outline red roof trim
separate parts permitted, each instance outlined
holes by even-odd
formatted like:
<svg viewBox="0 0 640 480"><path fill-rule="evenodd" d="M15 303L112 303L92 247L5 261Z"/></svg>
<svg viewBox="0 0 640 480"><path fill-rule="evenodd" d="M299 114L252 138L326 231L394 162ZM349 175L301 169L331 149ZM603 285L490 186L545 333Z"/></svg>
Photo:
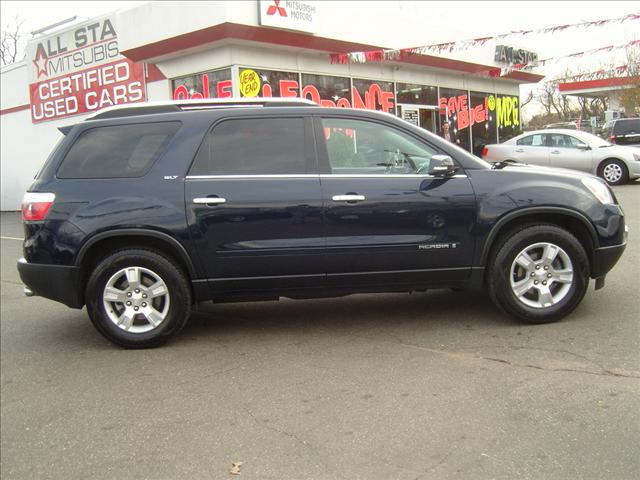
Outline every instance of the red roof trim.
<svg viewBox="0 0 640 480"><path fill-rule="evenodd" d="M136 62L177 52L220 40L230 38L238 39L331 52L346 52L364 50L380 49L382 47L342 41L292 32L232 23L227 22L138 47L132 49L121 51L122 55Z"/></svg>
<svg viewBox="0 0 640 480"><path fill-rule="evenodd" d="M18 106L4 109L0 109L0 115L3 115L12 113L20 111L27 110L30 108L30 104L26 104Z"/></svg>
<svg viewBox="0 0 640 480"><path fill-rule="evenodd" d="M615 78L609 78L592 80L573 82L561 83L557 86L561 92L565 92L578 90L619 86L627 85L636 83L640 83L640 77L619 77Z"/></svg>
<svg viewBox="0 0 640 480"><path fill-rule="evenodd" d="M180 35L132 49L122 51L121 54L135 62L139 62L189 49L224 39L236 39L327 52L343 53L357 51L379 50L383 48L375 46L309 35L301 33L232 23L223 23L214 26ZM399 62L470 73L480 73L497 67L426 55L405 55ZM538 82L544 76L523 72L512 72L507 78L530 82Z"/></svg>
<svg viewBox="0 0 640 480"><path fill-rule="evenodd" d="M153 82L166 79L166 77L155 64L149 63L151 64L147 64L147 71L146 82Z"/></svg>
<svg viewBox="0 0 640 480"><path fill-rule="evenodd" d="M475 74L480 74L487 73L491 70L495 70L497 67L478 64L428 55L405 54L400 58L400 62L458 71ZM506 78L531 82L537 82L543 79L544 76L521 71L514 71L501 78Z"/></svg>

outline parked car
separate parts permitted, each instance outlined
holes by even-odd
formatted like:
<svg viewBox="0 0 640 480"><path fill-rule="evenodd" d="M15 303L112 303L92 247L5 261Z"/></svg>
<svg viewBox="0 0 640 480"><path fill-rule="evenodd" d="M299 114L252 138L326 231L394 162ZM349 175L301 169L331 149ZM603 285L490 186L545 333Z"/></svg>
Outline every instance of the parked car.
<svg viewBox="0 0 640 480"><path fill-rule="evenodd" d="M623 118L609 121L604 124L601 131L601 136L610 142L618 145L631 146L640 146L640 118Z"/></svg>
<svg viewBox="0 0 640 480"><path fill-rule="evenodd" d="M109 108L90 119L60 130L65 134L25 195L23 206L25 239L18 269L28 295L39 295L87 311L98 332L123 347L149 347L163 343L183 328L194 303L210 300L214 302L324 297L364 292L424 291L430 288L486 288L498 308L527 323L556 321L573 311L585 295L590 277L602 288L605 277L624 251L627 237L623 212L609 186L596 177L524 166L490 165L440 137L386 113L359 110L323 108L302 100L256 99L224 101L191 101Z"/></svg>
<svg viewBox="0 0 640 480"><path fill-rule="evenodd" d="M483 158L489 162L499 162L507 160L533 165L565 168L594 174L604 179L611 185L619 185L640 177L640 148L617 146L592 134L581 131L571 131L559 129L531 131L513 138L501 144L486 145L482 153Z"/></svg>

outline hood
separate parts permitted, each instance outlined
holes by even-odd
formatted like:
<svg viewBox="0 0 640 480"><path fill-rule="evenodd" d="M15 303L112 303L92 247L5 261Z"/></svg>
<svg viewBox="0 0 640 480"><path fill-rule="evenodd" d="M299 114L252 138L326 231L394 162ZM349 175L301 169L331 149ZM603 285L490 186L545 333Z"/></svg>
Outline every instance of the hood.
<svg viewBox="0 0 640 480"><path fill-rule="evenodd" d="M537 166L521 163L513 163L497 171L505 171L523 173L540 174L556 176L562 178L580 179L588 177L597 178L593 175L588 173L575 170L553 167Z"/></svg>

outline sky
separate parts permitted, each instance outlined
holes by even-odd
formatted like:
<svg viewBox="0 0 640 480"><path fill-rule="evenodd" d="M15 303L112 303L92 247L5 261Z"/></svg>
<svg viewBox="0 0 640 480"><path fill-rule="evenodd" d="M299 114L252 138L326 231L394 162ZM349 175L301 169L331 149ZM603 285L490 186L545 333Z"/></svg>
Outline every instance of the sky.
<svg viewBox="0 0 640 480"><path fill-rule="evenodd" d="M433 2L425 1L405 2L400 6L395 2L374 1L361 4L383 11L387 8L407 9L407 25L385 25L379 37L383 40L382 47L401 48L500 34L515 30L542 28L565 24L619 17L631 13L640 13L640 3L629 1L518 1L484 1ZM148 2L139 1L10 1L3 0L0 4L1 26L11 25L16 17L24 21L24 32L31 32L48 25L77 15L83 19L94 17L111 11L129 9ZM640 20L588 29L573 29L551 35L533 35L508 37L510 41L526 45L527 49L538 52L540 58L563 55L611 45L620 45L640 38ZM611 52L547 64L544 71L548 78L559 78L568 69L576 73L584 73L594 71L606 64L622 65L626 63L625 51ZM437 37L421 28L425 18L440 18L446 26ZM529 91L535 89L535 85L521 86L521 96L525 98ZM409 44L398 44L399 38Z"/></svg>

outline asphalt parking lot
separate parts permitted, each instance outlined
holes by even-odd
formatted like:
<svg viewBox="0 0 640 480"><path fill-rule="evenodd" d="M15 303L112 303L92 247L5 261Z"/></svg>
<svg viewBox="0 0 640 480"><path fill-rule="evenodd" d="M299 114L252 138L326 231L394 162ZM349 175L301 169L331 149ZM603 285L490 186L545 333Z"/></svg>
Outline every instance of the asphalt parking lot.
<svg viewBox="0 0 640 480"><path fill-rule="evenodd" d="M175 341L160 349L130 352L113 346L95 332L85 313L39 298L25 298L14 264L21 251L21 226L18 214L2 213L1 268L1 476L6 479L54 478L59 479L400 479L640 479L640 298L637 281L640 261L640 182L614 189L626 212L630 233L628 249L600 292L592 286L578 310L559 324L523 326L500 314L485 295L438 291L416 294L360 295L328 300L267 302L205 306ZM242 462L239 478L228 474L231 462Z"/></svg>

